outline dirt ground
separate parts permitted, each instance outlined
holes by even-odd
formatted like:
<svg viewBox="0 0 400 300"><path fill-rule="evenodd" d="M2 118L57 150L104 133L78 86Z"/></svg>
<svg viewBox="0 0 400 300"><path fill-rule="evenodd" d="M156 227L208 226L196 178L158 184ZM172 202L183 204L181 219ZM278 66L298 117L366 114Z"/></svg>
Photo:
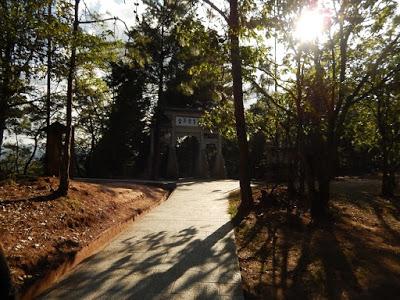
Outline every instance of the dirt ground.
<svg viewBox="0 0 400 300"><path fill-rule="evenodd" d="M0 182L0 240L4 248L14 281L19 290L24 290L49 270L58 266L67 257L72 255L84 246L95 239L105 230L138 214L161 201L168 192L160 188L121 182L111 182L93 183L72 181L69 196L55 199L48 197L57 187L57 178L39 178L27 180Z"/></svg>
<svg viewBox="0 0 400 300"><path fill-rule="evenodd" d="M333 215L332 222L321 228L309 226L310 216L295 209L290 212L280 207L258 203L255 210L248 215L235 230L238 254L246 299L399 299L400 295L400 197L388 200L379 196L380 182L376 180L349 178L344 178L333 182L331 208ZM278 190L276 199L285 199L284 189ZM231 211L238 202L233 194L231 202ZM260 198L260 191L256 189L255 198Z"/></svg>

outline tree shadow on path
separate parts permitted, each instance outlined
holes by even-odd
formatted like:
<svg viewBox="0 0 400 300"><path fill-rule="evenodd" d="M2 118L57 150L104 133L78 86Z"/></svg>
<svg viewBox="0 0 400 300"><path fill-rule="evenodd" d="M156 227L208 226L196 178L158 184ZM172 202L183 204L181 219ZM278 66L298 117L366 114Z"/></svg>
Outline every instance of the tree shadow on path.
<svg viewBox="0 0 400 300"><path fill-rule="evenodd" d="M237 271L237 260L231 222L227 222L211 233L206 234L193 227L189 227L172 234L166 231L149 232L138 239L129 236L120 238L120 243L114 248L108 248L86 261L76 269L76 271L64 280L46 295L44 299L56 296L60 298L67 297L87 298L95 295L96 298L135 299L162 299L171 298L167 294L205 299L217 299L220 295L233 298L242 296L240 284L240 275Z"/></svg>

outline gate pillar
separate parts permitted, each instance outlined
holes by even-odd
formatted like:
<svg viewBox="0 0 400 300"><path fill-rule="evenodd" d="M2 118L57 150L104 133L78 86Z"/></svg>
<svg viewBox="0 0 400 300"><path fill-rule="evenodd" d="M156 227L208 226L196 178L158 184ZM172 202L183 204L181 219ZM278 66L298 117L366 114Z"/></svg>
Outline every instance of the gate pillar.
<svg viewBox="0 0 400 300"><path fill-rule="evenodd" d="M220 135L218 135L217 150L217 154L215 160L213 171L214 175L217 179L224 179L226 178L226 174L225 163L224 158L222 152L222 140Z"/></svg>
<svg viewBox="0 0 400 300"><path fill-rule="evenodd" d="M178 173L178 165L177 161L175 145L171 144L170 143L168 151L167 170L167 177L170 179L177 179L179 174Z"/></svg>
<svg viewBox="0 0 400 300"><path fill-rule="evenodd" d="M178 179L179 176L178 171L178 165L176 151L175 142L176 144L176 135L174 130L172 130L170 134L170 140L168 149L167 166L167 174L166 174L169 179Z"/></svg>
<svg viewBox="0 0 400 300"><path fill-rule="evenodd" d="M200 134L199 142L199 146L197 155L195 171L197 177L204 178L208 178L209 176L208 168L209 170L206 154L204 139L203 134Z"/></svg>

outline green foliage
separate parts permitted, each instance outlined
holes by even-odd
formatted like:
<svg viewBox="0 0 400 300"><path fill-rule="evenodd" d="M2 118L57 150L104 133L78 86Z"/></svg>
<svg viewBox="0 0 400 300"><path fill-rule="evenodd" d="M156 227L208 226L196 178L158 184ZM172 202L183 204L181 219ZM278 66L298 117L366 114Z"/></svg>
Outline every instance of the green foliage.
<svg viewBox="0 0 400 300"><path fill-rule="evenodd" d="M52 40L52 93L51 102L52 121L65 119L65 82L68 71L68 60L73 46L77 48L77 68L74 92L74 118L80 166L88 168L88 173L112 176L133 174L144 168L149 139L150 123L157 106L198 107L207 109L200 125L224 136L227 161L233 161L237 151L232 93L229 34L226 28L211 29L212 24L205 24L197 12L200 2L144 0L147 11L142 15L133 15L137 22L128 32L129 40L125 45L120 41L116 41L97 14L85 15L84 19L99 20L92 24L81 24L76 39L72 40L73 5L71 1L60 0L53 3L53 13L49 17L47 10L50 0L34 1L7 1L0 3L0 132L6 131L8 136L3 155L5 172L21 171L32 153L32 147L16 146L14 134L38 140L40 148L45 120L45 95L37 86L37 82L46 78L48 38ZM335 5L327 3L331 18L329 28L318 42L300 42L293 35L296 21L305 1L262 1L246 0L239 2L240 19L241 59L246 99L258 99L246 112L246 119L253 169L267 168L269 145L297 149L297 160L308 155L320 161L331 161L324 150L338 147L339 163L341 167L357 168L356 161L366 158L370 166L378 166L384 150L391 165L398 167L399 161L399 58L400 48L398 2L393 0L334 1ZM276 64L272 46L274 37L285 49L282 60ZM230 174L238 173L232 163ZM32 170L39 170L37 163L33 162ZM0 148L4 138L1 133Z"/></svg>
<svg viewBox="0 0 400 300"><path fill-rule="evenodd" d="M108 119L105 123L101 133L102 138L96 144L93 150L93 154L89 157L89 175L94 175L102 177L111 177L140 175L144 168L144 160L143 156L148 148L148 137L147 126L148 112L150 105L150 99L144 96L145 82L145 76L141 70L137 68L133 68L129 65L122 62L112 64L112 72L109 80L109 84L115 96Z"/></svg>
<svg viewBox="0 0 400 300"><path fill-rule="evenodd" d="M205 106L216 93L218 81L212 80L217 77L212 75L220 61L218 54L219 47L218 36L215 31L208 31L195 17L194 7L190 1L181 1L174 3L167 2L163 5L156 1L145 1L149 8L139 21L138 25L131 29L129 33L131 41L128 45L127 60L140 67L145 71L149 87L149 92L157 95L157 105L164 105L177 107L196 106Z"/></svg>
<svg viewBox="0 0 400 300"><path fill-rule="evenodd" d="M44 36L43 32L44 26L44 9L48 1L3 1L0 5L0 111L0 128L1 132L0 141L0 149L3 141L3 132L7 125L7 120L11 117L18 117L21 113L20 106L25 104L33 90L31 80L37 75L35 66L41 63L43 52L41 51L44 41Z"/></svg>
<svg viewBox="0 0 400 300"><path fill-rule="evenodd" d="M7 135L17 134L26 136L36 141L39 147L28 145L26 139L22 139L23 145L19 148L26 147L28 153L24 156L19 155L20 164L28 166L28 170L39 170L36 165L40 166L39 155L34 152L39 148L45 132L41 130L45 127L46 113L46 95L39 86L42 80L46 79L48 68L51 67L51 98L50 109L52 121L58 120L64 123L65 115L65 83L69 67L69 59L72 47L77 49L77 75L75 91L75 96L77 101L75 119L78 126L77 131L77 145L84 144L87 149L88 143L80 143L87 140L87 136L97 135L107 112L106 108L110 98L104 79L104 73L108 71L109 64L116 59L122 46L121 42L112 42L112 38L98 15L85 15L84 19L94 21L90 25L82 25L76 37L72 40L72 27L74 8L72 1L61 0L57 1L44 0L42 1L3 1L0 6L0 26L1 30L0 39L0 71L0 126L1 130L0 149L3 138L3 130L7 129ZM8 157L16 155L16 145L12 145L13 149L8 149L4 158L9 161ZM89 132L89 122L96 130ZM51 15L47 10L51 3ZM51 51L47 48L51 41ZM86 30L87 26L91 26L90 31ZM27 168L18 168L19 172ZM51 65L48 65L49 54ZM5 173L10 171L6 168Z"/></svg>
<svg viewBox="0 0 400 300"><path fill-rule="evenodd" d="M234 116L233 103L230 101L220 101L215 104L214 108L211 109L205 112L204 116L200 119L200 125L206 128L212 132L219 133L225 138L232 141L236 139L236 133L235 129Z"/></svg>

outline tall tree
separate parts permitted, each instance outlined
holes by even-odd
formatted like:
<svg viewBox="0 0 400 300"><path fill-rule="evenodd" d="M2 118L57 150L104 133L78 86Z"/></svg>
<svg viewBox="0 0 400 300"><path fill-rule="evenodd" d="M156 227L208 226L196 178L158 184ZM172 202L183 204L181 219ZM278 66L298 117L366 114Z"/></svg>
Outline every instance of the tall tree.
<svg viewBox="0 0 400 300"><path fill-rule="evenodd" d="M192 97L184 97L184 91L192 93L182 77L188 77L187 71L189 67L189 60L185 59L186 54L184 49L193 48L185 45L186 35L189 35L195 18L192 1L143 1L147 8L146 12L139 20L138 25L133 28L129 33L133 42L128 46L129 57L139 65L143 67L147 76L147 94L152 94L155 100L152 127L153 144L152 155L153 159L150 167L151 171L151 177L155 178L159 177L161 146L160 148L161 136L160 127L163 120L163 113L166 105L177 104L178 100L172 103L172 96L180 95L178 99L190 102ZM183 102L177 105L183 105ZM190 57L194 58L195 54Z"/></svg>
<svg viewBox="0 0 400 300"><path fill-rule="evenodd" d="M105 177L131 177L135 175L141 175L145 167L145 159L148 149L148 144L149 130L148 126L149 120L150 98L144 94L146 78L142 68L120 61L112 64L112 71L109 77L108 83L114 96L112 104L110 106L110 112L101 133L101 137L94 148L93 155L89 166L90 176Z"/></svg>
<svg viewBox="0 0 400 300"><path fill-rule="evenodd" d="M73 84L75 76L76 66L76 49L77 37L79 25L79 4L80 0L75 0L74 13L74 19L72 31L72 42L71 51L68 74L67 83L67 91L66 114L66 130L63 153L63 158L62 165L60 173L60 179L58 191L60 195L68 195L70 173L71 159L71 147L72 125L72 111L73 89Z"/></svg>
<svg viewBox="0 0 400 300"><path fill-rule="evenodd" d="M44 42L43 33L45 26L44 18L47 1L25 1L21 2L15 1L2 0L0 3L0 87L0 155L4 136L4 132L7 127L7 120L20 112L21 106L32 104L37 100L30 97L30 92L32 91L31 80L35 73L33 72L35 65L37 65L43 56L42 47Z"/></svg>
<svg viewBox="0 0 400 300"><path fill-rule="evenodd" d="M398 74L397 78L389 84L382 88L377 94L375 98L376 108L375 112L377 129L379 134L379 138L378 142L381 155L382 187L381 188L382 195L388 197L393 197L395 192L396 185L396 174L400 167L400 100Z"/></svg>
<svg viewBox="0 0 400 300"><path fill-rule="evenodd" d="M299 150L306 169L306 175L313 219L317 221L325 218L328 208L331 180L335 173L339 141L343 135L345 121L349 110L353 105L364 101L382 85L389 81L399 70L400 65L385 63L399 54L399 34L397 29L396 1L382 0L380 1L333 1L331 6L325 7L311 5L306 7L313 15L326 15L325 31L323 37L310 41L297 40L290 32L294 32L296 21L292 16L300 14L300 8L297 2L281 2L283 13L280 20L283 20L282 35L290 50L283 59L284 67L279 70L295 74L292 78L283 77L277 80L279 86L295 104L295 113L298 124L300 142ZM287 106L275 105L277 109L287 110ZM265 73L273 78L273 73L268 68ZM381 72L385 74L377 79L375 75ZM274 99L270 96L270 101L274 104ZM268 95L266 87L263 94Z"/></svg>
<svg viewBox="0 0 400 300"><path fill-rule="evenodd" d="M47 80L46 103L46 127L50 129L51 115L51 76L52 70L51 72L52 66L52 37L50 33L49 34L47 38ZM49 137L49 130L47 131L46 142L45 165L46 172L47 172L48 164L49 145L48 141ZM52 11L53 1L49 1L47 15L48 13L48 26L50 27L51 26L52 18Z"/></svg>
<svg viewBox="0 0 400 300"><path fill-rule="evenodd" d="M230 10L229 17L211 1L203 0L206 3L211 7L226 21L228 25L230 44L230 54L231 70L233 85L234 110L237 139L239 146L239 162L240 166L239 170L240 178L241 207L244 208L251 206L253 202L252 193L250 183L249 160L248 142L247 139L246 124L244 115L243 92L242 65L242 60L240 50L239 35L240 37L241 30L238 6L238 0L229 0L229 4Z"/></svg>
<svg viewBox="0 0 400 300"><path fill-rule="evenodd" d="M235 112L235 121L237 135L237 139L239 144L240 162L240 182L241 198L242 200L241 205L246 206L250 206L252 203L252 193L250 185L249 158L248 144L246 130L246 124L244 115L243 94L243 86L241 57L240 53L239 40L240 26L239 21L238 4L238 0L230 0L229 32L231 52L231 58L232 70L231 68L233 83L233 92Z"/></svg>

